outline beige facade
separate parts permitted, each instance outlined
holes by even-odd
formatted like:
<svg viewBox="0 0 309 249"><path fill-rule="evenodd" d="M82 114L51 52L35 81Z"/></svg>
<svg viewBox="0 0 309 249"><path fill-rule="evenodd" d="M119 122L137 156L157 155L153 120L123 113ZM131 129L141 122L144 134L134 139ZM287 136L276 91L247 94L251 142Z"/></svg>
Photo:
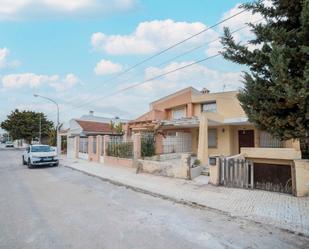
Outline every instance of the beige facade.
<svg viewBox="0 0 309 249"><path fill-rule="evenodd" d="M284 178L281 182L286 185L288 179L293 182L294 194L301 184L303 187L304 183L297 183L297 178L304 167L298 167L298 171L293 171L294 165L294 160L301 159L300 145L298 141L281 141L273 137L266 132L258 130L254 125L250 123L237 98L238 91L214 93L204 90L200 92L193 88L189 87L173 94L167 96L151 103L149 112L128 123L128 129L134 133L149 131L156 131L157 136L156 147L157 154L170 153L182 153L189 152L195 154L204 166L208 166L210 157L218 156L233 157L238 155L242 158L248 159L255 165L254 170L257 170L257 177L264 177L272 178L271 174L276 174L275 178L280 178L284 173ZM218 177L217 169L210 169L212 174L211 179L216 182L215 178ZM165 148L168 146L172 147L167 143L179 143L171 149ZM185 142L191 144L188 146L180 145ZM269 173L270 168L274 173Z"/></svg>
<svg viewBox="0 0 309 249"><path fill-rule="evenodd" d="M300 159L299 145L297 141L291 141L281 142L272 137L268 134L260 131L250 124L237 98L237 91L224 92L218 93L209 93L209 91L199 91L191 87L167 96L151 103L149 112L136 119L129 123L129 128L133 131L142 131L155 129L159 127L163 134L167 135L173 132L189 132L191 135L191 152L196 153L203 164L208 165L208 156L230 156L242 153L246 155L253 160L259 161L264 159L268 162L289 164L295 159ZM273 150L273 148L280 148L280 150ZM159 153L164 150L158 149ZM245 149L250 147L250 151ZM261 148L264 148L261 154Z"/></svg>

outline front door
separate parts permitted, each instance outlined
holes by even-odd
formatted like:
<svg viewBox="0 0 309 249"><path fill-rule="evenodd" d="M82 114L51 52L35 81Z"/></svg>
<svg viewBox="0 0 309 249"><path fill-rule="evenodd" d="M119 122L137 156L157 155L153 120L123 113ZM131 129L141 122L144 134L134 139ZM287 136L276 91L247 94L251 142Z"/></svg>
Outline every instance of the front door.
<svg viewBox="0 0 309 249"><path fill-rule="evenodd" d="M254 147L254 130L239 130L238 133L239 149L239 154L240 152L240 148L243 147Z"/></svg>

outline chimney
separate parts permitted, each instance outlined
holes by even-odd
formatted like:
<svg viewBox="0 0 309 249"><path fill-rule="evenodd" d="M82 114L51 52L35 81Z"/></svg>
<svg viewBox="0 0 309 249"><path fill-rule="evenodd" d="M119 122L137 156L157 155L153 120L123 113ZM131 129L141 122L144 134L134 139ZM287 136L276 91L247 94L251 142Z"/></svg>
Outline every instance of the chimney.
<svg viewBox="0 0 309 249"><path fill-rule="evenodd" d="M94 111L90 110L92 111L89 111L89 115L92 116L94 116Z"/></svg>
<svg viewBox="0 0 309 249"><path fill-rule="evenodd" d="M201 91L202 94L208 94L210 92L207 88L203 88Z"/></svg>

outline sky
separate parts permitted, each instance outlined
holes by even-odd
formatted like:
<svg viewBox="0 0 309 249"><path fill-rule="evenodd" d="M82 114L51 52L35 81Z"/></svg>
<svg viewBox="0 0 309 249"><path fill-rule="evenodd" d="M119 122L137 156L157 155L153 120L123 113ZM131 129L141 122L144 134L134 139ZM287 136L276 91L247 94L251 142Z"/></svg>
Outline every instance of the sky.
<svg viewBox="0 0 309 249"><path fill-rule="evenodd" d="M56 109L53 104L43 98L35 98L32 94L38 94L52 99L60 104L60 120L63 124L72 118L77 118L91 110L97 115L109 117L117 116L121 118L134 119L149 110L149 103L166 95L190 86L200 90L205 87L212 92L236 90L242 87L241 75L244 68L225 60L219 56L153 80L152 78L218 53L222 49L219 40L224 26L229 27L231 31L241 28L248 22L258 22L262 17L245 12L215 27L210 28L205 32L131 69L131 67L174 44L239 12L240 1L234 0L189 0L75 0L0 0L0 123L14 109L44 112L50 120L56 121ZM235 40L244 43L253 36L248 27L234 33Z"/></svg>

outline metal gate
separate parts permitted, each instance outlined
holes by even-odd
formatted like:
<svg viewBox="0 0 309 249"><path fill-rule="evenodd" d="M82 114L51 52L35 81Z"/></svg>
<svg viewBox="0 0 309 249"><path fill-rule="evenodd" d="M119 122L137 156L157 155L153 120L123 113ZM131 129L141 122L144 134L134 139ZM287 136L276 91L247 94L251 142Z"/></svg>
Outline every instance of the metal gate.
<svg viewBox="0 0 309 249"><path fill-rule="evenodd" d="M219 164L220 166L219 174L220 184L226 186L230 187L245 188L254 188L254 175L253 162L245 159L224 158L220 158Z"/></svg>

